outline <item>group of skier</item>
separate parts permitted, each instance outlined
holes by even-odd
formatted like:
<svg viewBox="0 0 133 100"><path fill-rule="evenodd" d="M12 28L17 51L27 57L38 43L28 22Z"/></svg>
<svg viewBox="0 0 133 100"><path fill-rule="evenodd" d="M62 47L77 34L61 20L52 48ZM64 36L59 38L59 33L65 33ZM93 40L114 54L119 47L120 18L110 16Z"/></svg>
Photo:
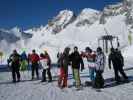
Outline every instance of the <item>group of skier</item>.
<svg viewBox="0 0 133 100"><path fill-rule="evenodd" d="M103 74L106 63L106 57L101 47L98 47L94 52L90 47L86 47L84 52L79 53L77 45L73 48L73 52L71 54L70 51L71 49L68 47L65 48L64 51L57 54L58 61L57 63L60 70L60 74L58 80L58 86L61 88L69 87L68 86L67 82L68 78L68 67L71 66L73 78L74 80L74 84L76 88L80 88L81 86L80 71L82 71L86 68L85 67L83 59L87 59L87 66L89 69L89 75L91 82L92 87L97 88L103 88L104 86L104 79L102 74ZM10 67L12 71L12 75L13 81L14 82L20 81L20 70L22 70L31 69L32 73L31 75L31 79L34 80L34 72L36 72L37 79L39 79L39 66L41 65L43 69L42 74L42 82L46 82L46 73L48 77L48 82L52 82L51 65L51 59L47 51L45 50L43 54L42 52L39 56L34 49L33 51L32 49L32 53L27 56L25 50L20 56L15 49L12 54L10 56L8 60L8 64ZM111 51L108 57L109 67L111 70L111 63L112 61L115 77L116 84L121 82L121 79L119 75L119 71L122 74L124 81L128 82L128 78L123 69L124 63L124 59L120 51L120 50L112 48L111 47ZM31 66L31 68L28 67Z"/></svg>
<svg viewBox="0 0 133 100"><path fill-rule="evenodd" d="M80 88L81 84L80 75L80 70L83 71L85 67L84 66L83 58L86 58L87 60L87 66L89 69L89 76L91 81L89 85L90 85L95 88L103 88L104 86L104 79L102 74L103 74L106 64L106 57L101 47L98 47L94 52L90 47L86 47L85 50L85 52L81 52L81 55L78 50L78 47L75 46L73 52L70 54L69 55L70 48L68 47L65 48L63 53L58 54L58 65L60 68L60 76L58 82L58 86L62 88L67 87L68 68L69 65L71 65L73 76L74 80L75 80L74 84L76 88ZM120 50L112 48L111 47L110 53L108 59L108 65L110 70L111 68L111 63L112 61L115 76L115 80L117 84L121 83L122 82L129 82L127 75L125 73L123 68L124 64L124 59L122 55ZM120 78L119 73L120 72L122 74L123 78L123 80Z"/></svg>
<svg viewBox="0 0 133 100"><path fill-rule="evenodd" d="M84 66L83 58L86 58L88 62L89 72L89 74L92 86L98 88L102 88L104 84L104 80L102 74L104 71L105 63L106 59L105 61L105 56L103 52L102 51L101 47L98 47L96 52L92 51L92 49L88 47L86 47L85 52L83 52L80 54L78 50L78 47L75 46L73 52L70 54L69 55L70 48L68 48L68 47L64 49L64 52L59 55L58 56L58 64L60 68L60 77L58 83L59 87L63 88L66 87L67 87L67 82L68 70L68 66L71 65L72 69L73 77L75 81L75 86L76 88L80 88L81 84L80 75L80 70L83 71L85 67Z"/></svg>
<svg viewBox="0 0 133 100"><path fill-rule="evenodd" d="M8 61L8 65L10 68L12 72L12 76L13 82L19 82L20 80L20 70L24 71L27 70L31 70L31 74L32 78L30 79L34 80L35 78L34 79L34 74L36 71L36 76L38 80L39 78L39 71L40 65L41 65L43 69L42 74L42 82L45 82L46 80L46 71L49 79L48 81L51 82L52 80L52 76L50 70L51 64L51 60L49 55L46 50L45 52L44 50L44 53L41 53L40 56L37 54L35 50L32 50L32 53L27 56L25 51L21 54L22 55L18 54L16 50L13 50L13 53L12 53L7 61ZM17 81L16 79L17 76Z"/></svg>

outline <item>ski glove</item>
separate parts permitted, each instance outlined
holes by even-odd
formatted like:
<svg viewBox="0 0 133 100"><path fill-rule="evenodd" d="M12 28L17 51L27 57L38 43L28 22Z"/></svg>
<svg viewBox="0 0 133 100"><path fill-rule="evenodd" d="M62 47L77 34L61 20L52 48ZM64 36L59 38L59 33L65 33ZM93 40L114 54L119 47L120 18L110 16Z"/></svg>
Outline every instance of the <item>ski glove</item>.
<svg viewBox="0 0 133 100"><path fill-rule="evenodd" d="M84 69L84 68L83 66L81 69L81 73Z"/></svg>
<svg viewBox="0 0 133 100"><path fill-rule="evenodd" d="M111 66L109 64L109 69L111 69Z"/></svg>

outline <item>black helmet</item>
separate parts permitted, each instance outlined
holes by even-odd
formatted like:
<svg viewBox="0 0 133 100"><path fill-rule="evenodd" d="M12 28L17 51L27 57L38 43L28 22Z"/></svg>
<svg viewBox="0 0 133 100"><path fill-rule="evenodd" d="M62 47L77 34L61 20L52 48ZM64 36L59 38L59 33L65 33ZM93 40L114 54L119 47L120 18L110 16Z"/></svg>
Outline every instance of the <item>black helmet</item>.
<svg viewBox="0 0 133 100"><path fill-rule="evenodd" d="M44 57L44 54L42 53L41 52L40 57Z"/></svg>
<svg viewBox="0 0 133 100"><path fill-rule="evenodd" d="M64 50L65 53L69 53L70 49L69 47L66 47Z"/></svg>
<svg viewBox="0 0 133 100"><path fill-rule="evenodd" d="M33 49L32 52L35 53L35 49Z"/></svg>
<svg viewBox="0 0 133 100"><path fill-rule="evenodd" d="M102 52L102 48L100 47L98 47L97 50L97 52Z"/></svg>
<svg viewBox="0 0 133 100"><path fill-rule="evenodd" d="M13 53L17 53L17 50L15 49L14 48Z"/></svg>
<svg viewBox="0 0 133 100"><path fill-rule="evenodd" d="M115 49L113 47L109 50L111 50L111 52L115 52Z"/></svg>
<svg viewBox="0 0 133 100"><path fill-rule="evenodd" d="M90 47L86 47L85 50L91 52L92 52L92 49Z"/></svg>
<svg viewBox="0 0 133 100"><path fill-rule="evenodd" d="M77 45L76 47L75 45L74 49L78 49Z"/></svg>

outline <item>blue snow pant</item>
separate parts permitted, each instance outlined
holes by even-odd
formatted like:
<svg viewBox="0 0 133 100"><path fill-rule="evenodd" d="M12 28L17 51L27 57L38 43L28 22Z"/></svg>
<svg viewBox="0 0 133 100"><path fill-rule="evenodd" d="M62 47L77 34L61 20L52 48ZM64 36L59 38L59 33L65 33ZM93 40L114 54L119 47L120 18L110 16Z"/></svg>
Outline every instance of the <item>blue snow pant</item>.
<svg viewBox="0 0 133 100"><path fill-rule="evenodd" d="M90 80L93 81L95 80L95 68L89 68L89 72Z"/></svg>

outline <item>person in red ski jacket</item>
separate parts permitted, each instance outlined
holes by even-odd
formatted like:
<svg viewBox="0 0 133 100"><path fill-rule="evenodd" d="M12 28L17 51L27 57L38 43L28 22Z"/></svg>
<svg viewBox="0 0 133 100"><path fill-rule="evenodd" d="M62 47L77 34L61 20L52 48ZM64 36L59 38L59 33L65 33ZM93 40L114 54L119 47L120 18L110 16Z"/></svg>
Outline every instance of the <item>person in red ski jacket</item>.
<svg viewBox="0 0 133 100"><path fill-rule="evenodd" d="M31 65L32 73L32 81L34 78L34 71L36 71L36 74L38 80L39 78L39 71L38 73L39 66L38 61L39 63L39 56L34 49L33 51L32 49L32 54L30 55L30 59L32 66Z"/></svg>

